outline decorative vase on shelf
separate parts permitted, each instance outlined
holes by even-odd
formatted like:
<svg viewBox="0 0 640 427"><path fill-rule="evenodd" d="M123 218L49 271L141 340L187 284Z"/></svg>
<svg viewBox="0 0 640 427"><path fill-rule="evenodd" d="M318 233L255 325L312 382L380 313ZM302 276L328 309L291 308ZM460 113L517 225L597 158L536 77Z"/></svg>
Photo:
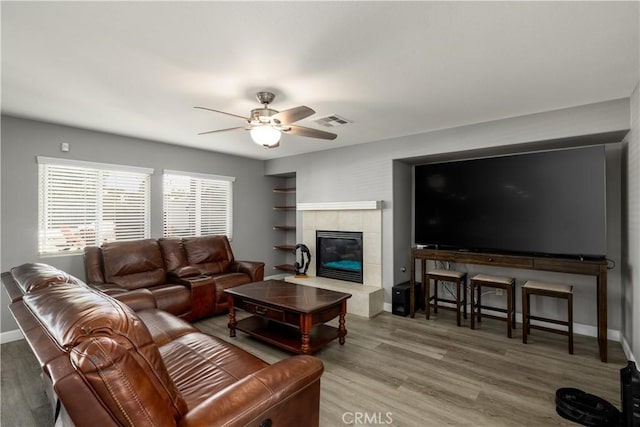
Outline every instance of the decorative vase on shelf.
<svg viewBox="0 0 640 427"><path fill-rule="evenodd" d="M303 244L297 244L295 248L296 257L296 261L294 265L295 271L296 273L295 278L305 278L307 277L306 273L309 267L311 259L311 255L309 250L307 246ZM300 262L298 262L298 250L300 250Z"/></svg>

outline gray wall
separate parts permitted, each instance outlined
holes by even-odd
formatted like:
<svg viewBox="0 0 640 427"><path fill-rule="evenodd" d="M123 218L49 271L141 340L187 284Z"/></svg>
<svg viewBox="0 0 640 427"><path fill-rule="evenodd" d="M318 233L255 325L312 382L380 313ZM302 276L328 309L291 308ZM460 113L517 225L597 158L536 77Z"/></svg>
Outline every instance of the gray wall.
<svg viewBox="0 0 640 427"><path fill-rule="evenodd" d="M528 150L535 149L535 142L625 129L629 128L629 98L582 106L442 130L366 144L266 161L265 173L274 174L292 171L297 172L298 202L313 202L359 200L383 200L383 285L385 289L385 302L391 302L390 292L392 285L409 279L408 273L402 273L401 268L408 265L408 256L412 238L403 222L407 221L407 211L411 212L411 205L407 203L406 188L411 188L411 178L404 165L393 160L411 160L444 153L458 153L462 156L467 151L526 144ZM502 270L520 279L537 278L545 280L568 281L576 285L575 322L596 326L595 279L572 275L521 270ZM620 146L607 149L608 183L608 236L609 256L619 262L620 256ZM619 330L621 326L621 291L620 268L609 272L609 328ZM559 310L554 306L545 306L543 310L549 312ZM402 216L396 222L393 215ZM474 266L468 266L470 272L474 272Z"/></svg>
<svg viewBox="0 0 640 427"><path fill-rule="evenodd" d="M151 237L162 237L162 172L166 169L235 176L233 221L234 229L232 245L236 258L242 260L260 260L266 262L266 275L270 273L275 260L272 245L276 238L271 226L276 222L274 217L272 188L275 180L264 176L262 161L131 138L35 121L2 116L1 207L1 253L0 266L2 271L26 262L45 262L84 279L84 270L82 256L78 255L39 257L37 248L38 206L38 171L36 160L37 155L155 168L151 180ZM7 307L8 303L5 292L1 292L1 332L17 329ZM60 151L60 142L70 143L70 152L64 153Z"/></svg>
<svg viewBox="0 0 640 427"><path fill-rule="evenodd" d="M393 284L398 284L407 281L410 277L408 274L410 270L409 254L413 227L413 213L411 207L413 203L413 190L412 186L413 178L413 169L412 165L406 162L396 160L392 162L393 174L393 202L392 206L393 226L393 251L395 258L393 272ZM403 258L407 261L403 263Z"/></svg>
<svg viewBox="0 0 640 427"><path fill-rule="evenodd" d="M623 319L622 331L624 339L631 350L636 360L640 357L640 204L640 84L638 84L631 96L630 113L631 130L627 136L624 146L622 167L623 185L622 192L623 196L622 211L622 261L619 266L622 271L622 285L623 299L621 308Z"/></svg>

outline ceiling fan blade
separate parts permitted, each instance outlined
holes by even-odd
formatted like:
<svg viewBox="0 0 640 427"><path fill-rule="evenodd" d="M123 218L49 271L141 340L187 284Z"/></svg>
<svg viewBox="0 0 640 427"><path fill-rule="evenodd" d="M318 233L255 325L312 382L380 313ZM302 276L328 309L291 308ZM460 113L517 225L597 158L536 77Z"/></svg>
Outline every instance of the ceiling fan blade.
<svg viewBox="0 0 640 427"><path fill-rule="evenodd" d="M250 121L248 118L238 115L230 113L205 107L194 106L196 107L193 108L206 110L210 111L223 114L242 119L248 122Z"/></svg>
<svg viewBox="0 0 640 427"><path fill-rule="evenodd" d="M271 117L272 121L278 124L289 124L298 121L315 114L314 110L308 107L304 106L297 107L282 111L278 113Z"/></svg>
<svg viewBox="0 0 640 427"><path fill-rule="evenodd" d="M200 135L209 134L214 133L223 132L241 129L247 129L247 127L242 126L240 127L227 128L223 129L207 131L199 133L197 134Z"/></svg>
<svg viewBox="0 0 640 427"><path fill-rule="evenodd" d="M322 139L329 140L333 140L337 138L337 134L332 133L310 128L296 125L289 125L287 130L283 130L283 132L300 136Z"/></svg>

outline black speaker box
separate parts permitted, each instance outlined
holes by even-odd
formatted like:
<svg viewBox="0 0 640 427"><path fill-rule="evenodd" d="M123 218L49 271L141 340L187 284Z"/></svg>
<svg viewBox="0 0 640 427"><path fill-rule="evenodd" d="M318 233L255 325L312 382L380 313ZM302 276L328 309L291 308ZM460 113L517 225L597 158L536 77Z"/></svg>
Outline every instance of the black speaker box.
<svg viewBox="0 0 640 427"><path fill-rule="evenodd" d="M392 314L403 316L406 316L410 314L410 282L405 282L392 287ZM424 303L422 300L421 283L415 283L415 309L417 310L424 307Z"/></svg>

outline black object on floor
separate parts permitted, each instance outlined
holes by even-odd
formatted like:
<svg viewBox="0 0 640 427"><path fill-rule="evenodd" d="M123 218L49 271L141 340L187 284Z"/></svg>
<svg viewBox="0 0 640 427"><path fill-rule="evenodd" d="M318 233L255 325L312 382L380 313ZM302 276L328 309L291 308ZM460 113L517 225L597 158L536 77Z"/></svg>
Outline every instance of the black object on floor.
<svg viewBox="0 0 640 427"><path fill-rule="evenodd" d="M410 282L405 282L400 284L399 284L392 287L392 313L401 316L407 316L410 312ZM424 308L425 304L422 296L421 283L417 282L415 285L415 294L414 309L417 311Z"/></svg>
<svg viewBox="0 0 640 427"><path fill-rule="evenodd" d="M616 427L620 425L620 411L609 402L599 397L586 393L580 389L570 388L561 388L556 391L556 412L564 418L586 426L591 426Z"/></svg>
<svg viewBox="0 0 640 427"><path fill-rule="evenodd" d="M628 361L627 367L620 369L621 387L621 397L622 409L621 426L626 427L636 427L640 426L640 375L633 361Z"/></svg>

